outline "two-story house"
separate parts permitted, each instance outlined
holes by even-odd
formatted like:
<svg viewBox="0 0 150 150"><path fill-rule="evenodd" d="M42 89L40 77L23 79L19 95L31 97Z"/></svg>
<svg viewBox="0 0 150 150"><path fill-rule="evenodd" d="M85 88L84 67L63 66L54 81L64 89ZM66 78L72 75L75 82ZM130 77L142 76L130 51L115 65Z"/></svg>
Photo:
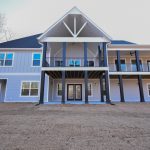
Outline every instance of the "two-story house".
<svg viewBox="0 0 150 150"><path fill-rule="evenodd" d="M93 22L84 14L78 8L74 7L48 29L43 33L19 39L6 42L0 44L0 102L28 102L51 103L97 103L104 102L108 103L113 102L146 102L150 101L150 45L142 45L120 40L114 40Z"/></svg>

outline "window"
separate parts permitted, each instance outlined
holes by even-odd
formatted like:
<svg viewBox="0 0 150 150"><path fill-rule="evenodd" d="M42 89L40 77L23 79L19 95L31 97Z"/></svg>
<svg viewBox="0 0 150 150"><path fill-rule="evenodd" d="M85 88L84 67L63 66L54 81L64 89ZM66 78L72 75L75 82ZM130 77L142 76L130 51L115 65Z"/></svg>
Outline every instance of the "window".
<svg viewBox="0 0 150 150"><path fill-rule="evenodd" d="M41 66L41 54L39 53L34 53L33 55L33 59L32 66L36 66L34 67L38 66L36 67Z"/></svg>
<svg viewBox="0 0 150 150"><path fill-rule="evenodd" d="M81 66L81 64L80 59L70 59L68 63L69 63L69 66L73 67L77 67Z"/></svg>
<svg viewBox="0 0 150 150"><path fill-rule="evenodd" d="M62 84L60 83L58 84L57 85L57 94L58 96L62 96Z"/></svg>
<svg viewBox="0 0 150 150"><path fill-rule="evenodd" d="M26 81L28 82L22 82L21 96L38 96L39 82L30 82Z"/></svg>
<svg viewBox="0 0 150 150"><path fill-rule="evenodd" d="M89 67L94 67L94 61L92 60L88 60L87 62Z"/></svg>
<svg viewBox="0 0 150 150"><path fill-rule="evenodd" d="M148 84L148 96L150 96L150 84Z"/></svg>
<svg viewBox="0 0 150 150"><path fill-rule="evenodd" d="M131 60L132 66L132 71L137 71L136 60ZM140 60L139 59L140 63L140 68L142 71L142 61Z"/></svg>
<svg viewBox="0 0 150 150"><path fill-rule="evenodd" d="M147 61L148 71L150 71L150 60Z"/></svg>
<svg viewBox="0 0 150 150"><path fill-rule="evenodd" d="M88 96L92 96L92 84L90 83L88 83Z"/></svg>
<svg viewBox="0 0 150 150"><path fill-rule="evenodd" d="M126 67L125 60L123 59L120 60L121 66L121 71L126 71ZM115 61L116 71L117 69L117 60L115 60Z"/></svg>
<svg viewBox="0 0 150 150"><path fill-rule="evenodd" d="M55 63L56 68L57 67L61 67L63 65L63 61L61 60L56 60Z"/></svg>
<svg viewBox="0 0 150 150"><path fill-rule="evenodd" d="M13 53L0 53L0 66L12 66L13 58Z"/></svg>

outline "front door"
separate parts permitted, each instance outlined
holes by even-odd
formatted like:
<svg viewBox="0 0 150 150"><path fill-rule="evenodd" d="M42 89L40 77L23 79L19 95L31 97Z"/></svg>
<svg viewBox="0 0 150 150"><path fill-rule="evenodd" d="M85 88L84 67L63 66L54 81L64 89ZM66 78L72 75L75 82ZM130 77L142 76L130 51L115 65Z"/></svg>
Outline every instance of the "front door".
<svg viewBox="0 0 150 150"><path fill-rule="evenodd" d="M82 85L80 84L68 84L67 87L67 100L70 101L81 101L82 99Z"/></svg>

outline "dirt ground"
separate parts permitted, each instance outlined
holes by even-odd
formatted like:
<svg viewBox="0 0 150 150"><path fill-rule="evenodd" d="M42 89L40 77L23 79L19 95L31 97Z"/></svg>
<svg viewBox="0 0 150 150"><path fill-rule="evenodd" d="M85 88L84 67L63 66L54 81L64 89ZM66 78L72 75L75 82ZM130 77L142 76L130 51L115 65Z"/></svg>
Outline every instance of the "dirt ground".
<svg viewBox="0 0 150 150"><path fill-rule="evenodd" d="M67 150L150 150L150 104L143 103L129 104L130 103L111 105L106 104L98 105L45 105L35 106L35 104L19 104L17 103L13 104L7 103L9 104L3 103L5 104L0 104L0 150Z"/></svg>

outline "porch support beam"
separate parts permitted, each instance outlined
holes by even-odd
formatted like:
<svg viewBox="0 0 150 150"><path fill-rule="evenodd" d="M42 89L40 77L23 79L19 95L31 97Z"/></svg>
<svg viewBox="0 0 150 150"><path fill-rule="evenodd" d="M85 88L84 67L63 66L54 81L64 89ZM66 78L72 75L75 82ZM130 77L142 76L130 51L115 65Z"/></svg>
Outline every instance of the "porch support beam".
<svg viewBox="0 0 150 150"><path fill-rule="evenodd" d="M88 104L88 71L86 71L84 72L84 76L85 88L85 103Z"/></svg>
<svg viewBox="0 0 150 150"><path fill-rule="evenodd" d="M65 71L62 71L62 104L65 104Z"/></svg>
<svg viewBox="0 0 150 150"><path fill-rule="evenodd" d="M100 88L101 98L101 102L104 102L104 96L103 91L104 93L103 82L103 72L100 76Z"/></svg>
<svg viewBox="0 0 150 150"><path fill-rule="evenodd" d="M102 51L100 45L98 46L98 50L99 62L99 67L103 66L102 65Z"/></svg>
<svg viewBox="0 0 150 150"><path fill-rule="evenodd" d="M143 87L142 76L140 75L138 75L138 81L140 96L140 102L145 102L144 94ZM137 71L140 72L142 71L141 68L142 70L139 57L139 51L135 51L135 55L136 61Z"/></svg>
<svg viewBox="0 0 150 150"><path fill-rule="evenodd" d="M105 43L103 43L103 51L104 63L104 67L107 67L108 66L107 53L107 44Z"/></svg>
<svg viewBox="0 0 150 150"><path fill-rule="evenodd" d="M105 83L106 97L106 103L111 103L110 98L110 89L109 76L108 71L105 71Z"/></svg>
<svg viewBox="0 0 150 150"><path fill-rule="evenodd" d="M39 104L43 104L44 102L44 92L45 78L45 71L42 71L41 74L41 80L40 93L40 97Z"/></svg>
<svg viewBox="0 0 150 150"><path fill-rule="evenodd" d="M119 101L124 102L125 102L124 95L123 82L122 75L118 75L119 84L120 90L120 96L121 100ZM121 72L121 64L120 55L120 51L117 51L117 71Z"/></svg>
<svg viewBox="0 0 150 150"><path fill-rule="evenodd" d="M84 67L87 67L87 51L88 47L87 42L84 42Z"/></svg>

